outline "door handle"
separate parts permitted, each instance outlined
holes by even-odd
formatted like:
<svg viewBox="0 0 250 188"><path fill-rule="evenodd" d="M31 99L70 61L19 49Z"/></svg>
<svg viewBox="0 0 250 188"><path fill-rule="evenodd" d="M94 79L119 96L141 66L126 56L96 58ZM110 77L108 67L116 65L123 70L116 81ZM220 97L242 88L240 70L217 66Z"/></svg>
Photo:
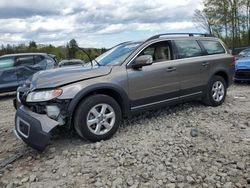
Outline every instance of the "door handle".
<svg viewBox="0 0 250 188"><path fill-rule="evenodd" d="M176 70L176 67L168 67L166 71L168 72L172 72Z"/></svg>
<svg viewBox="0 0 250 188"><path fill-rule="evenodd" d="M204 62L203 61L202 66L207 66L211 63L207 62Z"/></svg>

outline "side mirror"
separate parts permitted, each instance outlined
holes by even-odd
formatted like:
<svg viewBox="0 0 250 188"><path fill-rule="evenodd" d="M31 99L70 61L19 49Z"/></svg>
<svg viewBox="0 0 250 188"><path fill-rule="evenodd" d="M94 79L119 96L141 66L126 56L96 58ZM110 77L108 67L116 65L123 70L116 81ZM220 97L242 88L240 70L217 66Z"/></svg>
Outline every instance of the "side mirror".
<svg viewBox="0 0 250 188"><path fill-rule="evenodd" d="M147 66L152 64L153 63L153 59L151 55L144 55L137 57L132 64L132 68L137 69L144 67L142 66Z"/></svg>

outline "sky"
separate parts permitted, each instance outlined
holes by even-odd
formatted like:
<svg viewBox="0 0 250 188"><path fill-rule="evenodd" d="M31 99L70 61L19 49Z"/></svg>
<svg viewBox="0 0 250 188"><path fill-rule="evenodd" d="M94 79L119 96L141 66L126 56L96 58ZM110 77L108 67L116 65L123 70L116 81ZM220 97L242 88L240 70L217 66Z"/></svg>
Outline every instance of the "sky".
<svg viewBox="0 0 250 188"><path fill-rule="evenodd" d="M135 0L0 0L0 44L14 44L27 43L30 41L35 41L39 44L65 45L70 40L74 38L81 47L104 47L108 48L125 41L138 40L143 40L153 35L161 33L178 32L202 32L192 22L194 10L202 7L202 0L145 0L141 1Z"/></svg>

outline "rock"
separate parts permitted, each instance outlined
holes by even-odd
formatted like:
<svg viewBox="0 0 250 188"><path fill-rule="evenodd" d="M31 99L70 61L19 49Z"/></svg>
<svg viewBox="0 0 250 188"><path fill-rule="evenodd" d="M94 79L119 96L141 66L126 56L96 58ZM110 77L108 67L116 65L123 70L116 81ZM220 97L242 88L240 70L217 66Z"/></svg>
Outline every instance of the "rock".
<svg viewBox="0 0 250 188"><path fill-rule="evenodd" d="M129 177L126 182L127 182L127 185L132 186L134 183L133 178Z"/></svg>
<svg viewBox="0 0 250 188"><path fill-rule="evenodd" d="M31 161L32 160L32 156L29 156L27 159L27 161Z"/></svg>
<svg viewBox="0 0 250 188"><path fill-rule="evenodd" d="M24 183L27 183L29 181L29 177L24 177L21 181L22 185Z"/></svg>
<svg viewBox="0 0 250 188"><path fill-rule="evenodd" d="M94 185L97 187L103 187L103 184L99 181L97 181Z"/></svg>
<svg viewBox="0 0 250 188"><path fill-rule="evenodd" d="M246 180L248 185L249 183L250 185L250 178L248 178Z"/></svg>
<svg viewBox="0 0 250 188"><path fill-rule="evenodd" d="M185 179L185 177L181 175L177 175L177 181L179 182L183 182Z"/></svg>
<svg viewBox="0 0 250 188"><path fill-rule="evenodd" d="M157 184L161 186L162 184L163 186L163 181L162 180L158 180L157 183Z"/></svg>
<svg viewBox="0 0 250 188"><path fill-rule="evenodd" d="M114 180L112 184L112 188L113 187L121 186L123 182L122 178L118 178Z"/></svg>
<svg viewBox="0 0 250 188"><path fill-rule="evenodd" d="M63 156L67 156L69 153L69 151L67 150L63 150L62 154Z"/></svg>
<svg viewBox="0 0 250 188"><path fill-rule="evenodd" d="M242 170L246 169L245 168L245 166L243 162L237 162L237 169Z"/></svg>
<svg viewBox="0 0 250 188"><path fill-rule="evenodd" d="M57 148L53 147L48 150L52 153L53 153L57 150L55 149Z"/></svg>
<svg viewBox="0 0 250 188"><path fill-rule="evenodd" d="M242 188L242 187L241 183L237 183L234 185L238 188Z"/></svg>
<svg viewBox="0 0 250 188"><path fill-rule="evenodd" d="M169 188L175 188L176 187L175 183L171 183L169 184L168 184L164 187Z"/></svg>
<svg viewBox="0 0 250 188"><path fill-rule="evenodd" d="M198 129L194 128L192 130L191 128L190 135L193 137L197 137L199 133Z"/></svg>
<svg viewBox="0 0 250 188"><path fill-rule="evenodd" d="M204 183L202 185L203 188L208 188L210 186L208 184Z"/></svg>
<svg viewBox="0 0 250 188"><path fill-rule="evenodd" d="M31 182L35 182L37 178L36 175L32 175L34 174L30 175L29 180Z"/></svg>
<svg viewBox="0 0 250 188"><path fill-rule="evenodd" d="M227 182L227 183L223 185L223 188L233 188L233 184L231 182Z"/></svg>
<svg viewBox="0 0 250 188"><path fill-rule="evenodd" d="M13 183L9 183L6 187L7 188L14 188L14 184Z"/></svg>
<svg viewBox="0 0 250 188"><path fill-rule="evenodd" d="M187 176L186 178L189 183L193 184L195 181L191 176Z"/></svg>
<svg viewBox="0 0 250 188"><path fill-rule="evenodd" d="M190 172L193 170L191 166L187 166L185 169Z"/></svg>
<svg viewBox="0 0 250 188"><path fill-rule="evenodd" d="M62 177L66 177L67 175L67 173L63 173L62 176Z"/></svg>
<svg viewBox="0 0 250 188"><path fill-rule="evenodd" d="M240 124L240 129L246 129L248 127L244 124L242 124L241 126Z"/></svg>
<svg viewBox="0 0 250 188"><path fill-rule="evenodd" d="M170 175L168 175L167 178L169 182L174 183L176 182L176 180L174 176Z"/></svg>
<svg viewBox="0 0 250 188"><path fill-rule="evenodd" d="M101 145L101 142L96 142L95 145L95 149L100 149Z"/></svg>

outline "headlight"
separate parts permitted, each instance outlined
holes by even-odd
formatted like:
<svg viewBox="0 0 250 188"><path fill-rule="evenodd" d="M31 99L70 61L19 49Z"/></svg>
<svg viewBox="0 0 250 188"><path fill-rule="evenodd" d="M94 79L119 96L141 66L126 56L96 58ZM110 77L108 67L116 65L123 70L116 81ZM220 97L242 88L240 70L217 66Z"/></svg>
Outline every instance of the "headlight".
<svg viewBox="0 0 250 188"><path fill-rule="evenodd" d="M26 102L39 102L48 101L55 98L59 97L62 93L62 89L55 89L55 90L39 91L29 93L27 97Z"/></svg>

